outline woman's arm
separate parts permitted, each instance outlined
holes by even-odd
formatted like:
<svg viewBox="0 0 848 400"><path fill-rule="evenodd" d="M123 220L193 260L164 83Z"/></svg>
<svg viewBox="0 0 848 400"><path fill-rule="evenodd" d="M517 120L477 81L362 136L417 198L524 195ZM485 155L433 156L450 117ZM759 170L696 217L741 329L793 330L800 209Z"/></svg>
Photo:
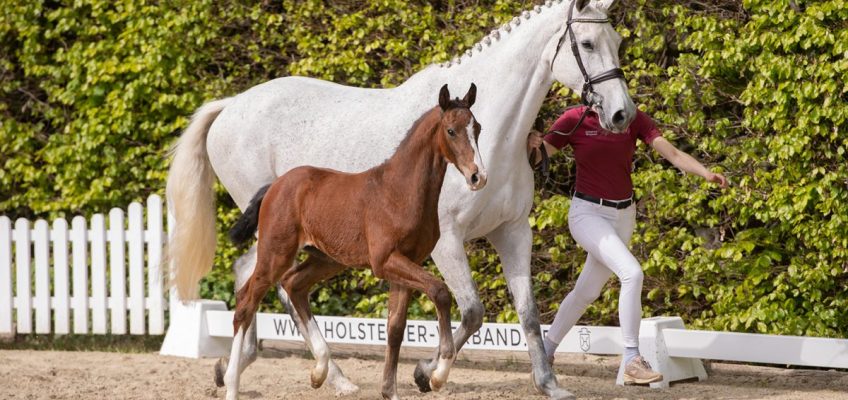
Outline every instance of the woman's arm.
<svg viewBox="0 0 848 400"><path fill-rule="evenodd" d="M719 184L723 189L729 185L727 179L721 174L712 172L687 153L681 151L668 141L662 137L658 137L652 141L650 145L664 158L670 162L679 169L685 172L703 177L707 181Z"/></svg>
<svg viewBox="0 0 848 400"><path fill-rule="evenodd" d="M531 164L534 166L540 162L541 162L541 152L536 152L535 150L544 145L548 155L552 156L559 151L556 147L544 141L541 131L531 130L528 136L527 143L528 157L531 158Z"/></svg>

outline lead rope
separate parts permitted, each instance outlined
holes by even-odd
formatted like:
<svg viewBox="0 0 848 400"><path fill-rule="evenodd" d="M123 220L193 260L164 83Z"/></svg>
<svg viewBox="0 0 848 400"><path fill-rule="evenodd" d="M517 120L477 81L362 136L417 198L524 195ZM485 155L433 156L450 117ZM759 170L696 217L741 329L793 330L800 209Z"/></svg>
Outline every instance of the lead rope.
<svg viewBox="0 0 848 400"><path fill-rule="evenodd" d="M541 159L539 163L535 165L531 163L535 159L536 149L532 151L530 160L531 164L531 167L536 168L538 167L544 178L544 184L548 183L550 176L550 159L544 144L543 144L538 148L541 154ZM568 136L574 133L581 125L591 108L587 106L582 113L580 118L577 123L569 132L565 132L553 130L549 132L555 134L562 136ZM534 125L535 131L543 132L545 128L541 119L537 119ZM566 110L580 106L574 106L567 109Z"/></svg>

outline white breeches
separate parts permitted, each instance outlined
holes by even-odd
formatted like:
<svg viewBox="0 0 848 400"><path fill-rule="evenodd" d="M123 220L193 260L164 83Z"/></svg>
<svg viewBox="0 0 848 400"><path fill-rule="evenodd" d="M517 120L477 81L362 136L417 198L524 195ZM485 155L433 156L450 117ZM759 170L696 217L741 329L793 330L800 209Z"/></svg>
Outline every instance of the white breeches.
<svg viewBox="0 0 848 400"><path fill-rule="evenodd" d="M599 296L603 287L611 275L615 274L621 280L621 290L619 300L619 318L625 347L638 347L639 328L641 320L641 292L643 280L643 273L639 263L629 250L628 244L635 226L635 204L620 210L596 204L577 198L572 198L568 220L570 232L575 240L588 254L584 267L573 289L562 302L547 337L552 342L558 344L579 319L588 305Z"/></svg>

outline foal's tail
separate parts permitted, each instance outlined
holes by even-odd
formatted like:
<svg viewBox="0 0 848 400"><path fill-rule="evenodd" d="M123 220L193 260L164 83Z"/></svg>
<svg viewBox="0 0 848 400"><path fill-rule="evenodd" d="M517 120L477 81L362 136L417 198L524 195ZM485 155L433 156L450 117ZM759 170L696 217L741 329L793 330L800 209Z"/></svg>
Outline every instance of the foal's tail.
<svg viewBox="0 0 848 400"><path fill-rule="evenodd" d="M174 217L175 223L166 252L164 262L170 264L169 278L169 286L176 286L178 297L182 300L195 299L198 294L198 281L212 269L216 243L216 234L215 201L213 187L215 176L210 164L206 147L208 130L218 115L233 99L229 98L207 103L197 110L189 125L171 150L172 160L167 180L166 195L169 210Z"/></svg>
<svg viewBox="0 0 848 400"><path fill-rule="evenodd" d="M232 242L236 244L241 244L253 237L258 227L259 212L262 201L268 190L271 185L266 185L257 191L242 215L235 224L229 231L229 237Z"/></svg>

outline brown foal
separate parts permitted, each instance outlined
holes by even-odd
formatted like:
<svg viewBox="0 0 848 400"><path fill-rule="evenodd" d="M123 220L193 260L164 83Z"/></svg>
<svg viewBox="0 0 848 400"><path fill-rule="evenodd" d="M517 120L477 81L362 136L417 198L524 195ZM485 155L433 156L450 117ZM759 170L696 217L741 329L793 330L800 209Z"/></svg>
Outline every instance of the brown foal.
<svg viewBox="0 0 848 400"><path fill-rule="evenodd" d="M480 127L470 110L475 100L476 88L473 83L464 98L451 100L446 84L439 92L439 105L428 111L416 121L392 157L382 164L362 173L352 174L306 166L293 169L258 192L230 233L233 241L242 242L251 239L258 227L258 251L255 271L237 295L237 304L233 323L235 335L231 357L225 377L228 398L236 398L238 391L239 359L244 334L268 289L279 281L290 297L297 313L293 318L301 333L313 337L320 348L312 348L318 363L311 373L312 387L321 387L328 374L329 351L312 316L308 296L312 286L349 268L371 268L376 276L390 282L388 337L382 392L384 398L397 400L396 369L412 289L423 291L436 305L439 324L439 365L430 378L430 386L437 391L446 382L455 354L450 323L451 295L445 283L422 268L421 264L431 253L440 235L437 205L448 162L454 164L465 177L471 190L482 189L487 181L477 148ZM304 262L294 265L297 254L302 248L309 254Z"/></svg>

